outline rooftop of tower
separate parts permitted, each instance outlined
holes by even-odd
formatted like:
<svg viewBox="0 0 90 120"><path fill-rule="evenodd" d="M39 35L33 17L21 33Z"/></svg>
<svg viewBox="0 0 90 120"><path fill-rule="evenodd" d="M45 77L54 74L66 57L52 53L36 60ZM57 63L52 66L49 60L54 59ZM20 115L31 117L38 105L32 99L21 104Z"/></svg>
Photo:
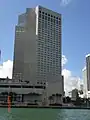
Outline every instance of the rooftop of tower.
<svg viewBox="0 0 90 120"><path fill-rule="evenodd" d="M86 57L90 57L90 54L87 54Z"/></svg>
<svg viewBox="0 0 90 120"><path fill-rule="evenodd" d="M36 8L38 7L38 8L46 10L51 12L52 14L52 12L60 16L62 14L60 13L59 13L56 11L46 7L39 5L37 5Z"/></svg>
<svg viewBox="0 0 90 120"><path fill-rule="evenodd" d="M86 70L86 66L81 70L84 71Z"/></svg>

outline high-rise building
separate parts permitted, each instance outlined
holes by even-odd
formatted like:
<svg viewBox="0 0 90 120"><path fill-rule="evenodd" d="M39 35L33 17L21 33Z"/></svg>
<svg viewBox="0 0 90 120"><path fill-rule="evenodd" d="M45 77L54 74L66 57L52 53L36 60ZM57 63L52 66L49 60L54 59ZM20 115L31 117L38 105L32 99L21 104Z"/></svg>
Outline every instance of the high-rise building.
<svg viewBox="0 0 90 120"><path fill-rule="evenodd" d="M90 54L89 54L87 55L86 56L86 70L87 82L87 90L90 91Z"/></svg>
<svg viewBox="0 0 90 120"><path fill-rule="evenodd" d="M63 82L63 78L61 74L61 14L45 8L41 6L37 6L36 8L27 8L25 13L19 15L18 19L18 23L15 28L15 37L14 54L13 73L13 79L17 79L15 78L18 77L24 81L28 81L32 84L40 84L42 85L48 83L48 88L50 93L59 93L63 94L64 88Z"/></svg>
<svg viewBox="0 0 90 120"><path fill-rule="evenodd" d="M86 95L88 90L87 89L87 76L86 67L84 67L82 71L83 73L83 81L84 89L83 92L84 90L84 95Z"/></svg>

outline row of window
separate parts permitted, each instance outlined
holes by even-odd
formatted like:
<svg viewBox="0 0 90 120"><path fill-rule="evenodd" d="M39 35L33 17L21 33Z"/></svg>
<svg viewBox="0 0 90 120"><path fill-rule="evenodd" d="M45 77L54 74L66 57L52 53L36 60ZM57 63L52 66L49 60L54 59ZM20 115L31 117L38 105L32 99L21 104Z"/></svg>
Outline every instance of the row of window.
<svg viewBox="0 0 90 120"><path fill-rule="evenodd" d="M40 38L37 43L38 46L50 47L53 46L51 47L55 46L60 47L60 40L58 39L53 39L53 41L51 40L45 39L44 38L42 42ZM56 44L55 45L55 43L56 43Z"/></svg>
<svg viewBox="0 0 90 120"><path fill-rule="evenodd" d="M45 76L48 72L52 74L59 74L60 72L58 69L57 71L55 70L52 72L53 71L48 68L45 74ZM41 73L37 75L41 75L40 76L44 73L44 71Z"/></svg>
<svg viewBox="0 0 90 120"><path fill-rule="evenodd" d="M51 68L56 67L57 69L57 65L59 67L58 65L61 63L59 61L55 62L50 61L47 65L47 62L43 62L43 64L37 64L38 69L42 67L45 68L47 68L49 66ZM51 62L52 62L52 63L51 64Z"/></svg>
<svg viewBox="0 0 90 120"><path fill-rule="evenodd" d="M39 14L45 15L55 19L57 19L61 20L61 18L56 16L54 16L51 14L41 11L39 11Z"/></svg>
<svg viewBox="0 0 90 120"><path fill-rule="evenodd" d="M59 53L55 54L51 53L45 53L42 55L43 54L38 54L37 57L39 59L47 59L45 58L50 59L52 59L50 60L55 59L60 57Z"/></svg>
<svg viewBox="0 0 90 120"><path fill-rule="evenodd" d="M56 57L57 58L59 59L60 57L58 54L54 55L49 54L51 55L46 55L47 56L48 57L43 57L45 56L45 53L44 56L40 55L37 56L37 59L40 60L44 60L44 61L48 60L48 59L52 61L53 60L55 59L57 61Z"/></svg>
<svg viewBox="0 0 90 120"><path fill-rule="evenodd" d="M43 35L47 37L47 36L51 36L52 34L53 38L55 36L61 35L61 32L57 30L58 31L51 30L47 30L49 31L38 31L38 34L42 36Z"/></svg>
<svg viewBox="0 0 90 120"><path fill-rule="evenodd" d="M40 25L40 30L41 28L44 29L45 32L46 28L46 27L52 29L50 30L54 29L57 30L55 29L61 30L61 27L57 26L53 26L49 24L43 23L40 22L38 25L38 30Z"/></svg>
<svg viewBox="0 0 90 120"><path fill-rule="evenodd" d="M47 16L42 16L41 22L43 18L43 21L44 19L46 23L46 21L50 22L55 25L56 24L57 25L61 25L61 21L56 20L51 18L51 20L49 16L47 19ZM40 19L39 20L40 22Z"/></svg>
<svg viewBox="0 0 90 120"><path fill-rule="evenodd" d="M60 44L61 42L60 41L56 39L53 41L47 39L43 39L43 41L40 39L39 38L37 45L38 48L41 48L38 46L43 46L45 48L52 48L56 46L56 48L60 48Z"/></svg>
<svg viewBox="0 0 90 120"><path fill-rule="evenodd" d="M55 29L54 27L52 30L52 28L48 26L48 28L45 28L45 29L40 26L39 28L41 29L38 29L38 32L46 34L48 33L49 35L52 31L53 34L60 34L61 33L61 29L57 28Z"/></svg>
<svg viewBox="0 0 90 120"><path fill-rule="evenodd" d="M39 67L37 68L38 74L40 71L44 71L42 72L46 73L47 69L50 69L51 72L54 67L54 71L59 71L59 67L60 69L59 65L58 67L54 66L51 67L49 66L45 67L41 67L43 68Z"/></svg>
<svg viewBox="0 0 90 120"><path fill-rule="evenodd" d="M60 56L56 58L48 58L50 57L44 58L38 58L37 61L37 65L43 65L41 66L46 65L55 64L59 64L60 60ZM55 55L55 57L56 57L56 56Z"/></svg>
<svg viewBox="0 0 90 120"><path fill-rule="evenodd" d="M0 88L10 88L8 87L13 88L44 88L41 86L28 86L30 85L26 86L25 85L23 86L19 85L21 86L17 85L0 85Z"/></svg>
<svg viewBox="0 0 90 120"><path fill-rule="evenodd" d="M39 37L44 37L44 39L51 38L55 39L53 38L58 37L59 40L61 36L61 34L60 33L52 32L48 32L46 33L41 31L39 32L38 33Z"/></svg>
<svg viewBox="0 0 90 120"><path fill-rule="evenodd" d="M38 67L38 71L50 69L51 71L53 67L52 68L49 64L49 66L45 67L44 66ZM56 69L61 67L56 67L55 71L58 71L58 69Z"/></svg>
<svg viewBox="0 0 90 120"><path fill-rule="evenodd" d="M48 69L45 75L47 75L48 71L49 72L51 76L52 75L55 74L53 75L57 74L60 74L60 71L55 71L51 73L51 71L49 70ZM42 73L38 74L37 74L39 81L40 79L41 78L47 79L45 78L47 77L42 76Z"/></svg>
<svg viewBox="0 0 90 120"><path fill-rule="evenodd" d="M39 31L41 32L38 32L39 37L45 36L44 37L46 38L51 37L55 38L53 37L60 37L61 36L61 32L54 32L52 31L48 32L50 31L45 32Z"/></svg>
<svg viewBox="0 0 90 120"><path fill-rule="evenodd" d="M49 41L48 43L48 39L46 42L46 40L40 43L37 43L38 48L43 48L41 47L46 48L53 50L51 49L54 48L59 49L60 47L60 41L56 40L57 41ZM55 44L56 43L58 44Z"/></svg>
<svg viewBox="0 0 90 120"><path fill-rule="evenodd" d="M53 48L56 52L58 50L60 46L58 45L60 44L49 43L45 42L48 44L40 44L38 45L38 49L43 49L41 48L46 49L53 50ZM58 42L58 41L57 40L57 42Z"/></svg>
<svg viewBox="0 0 90 120"><path fill-rule="evenodd" d="M42 24L46 24L44 25L50 26L56 28L61 28L61 24L52 23L52 22L39 19L38 23L39 21L39 25ZM57 23L58 23L58 22L57 21Z"/></svg>
<svg viewBox="0 0 90 120"><path fill-rule="evenodd" d="M49 54L44 53L42 56L42 54L38 54L37 57L39 59L47 59L45 58L50 59L52 60L53 59L57 59L55 58L57 55L58 59L60 57L59 54L54 54L53 56L53 53ZM45 57L45 56L46 56L47 57Z"/></svg>
<svg viewBox="0 0 90 120"><path fill-rule="evenodd" d="M39 35L38 41L41 41L42 39L42 43L44 41L50 42L54 42L57 43L55 42L60 41L60 37L62 36L55 36L57 37L53 36L47 36L47 37L44 35L40 36Z"/></svg>
<svg viewBox="0 0 90 120"><path fill-rule="evenodd" d="M39 57L41 55L43 57L46 55L48 56L52 55L52 57L59 54L60 53L59 51L60 51L60 49L48 49L48 48L44 48L42 47L41 49L38 50L39 53L38 54ZM54 54L53 52L55 52ZM42 54L42 55L41 54Z"/></svg>
<svg viewBox="0 0 90 120"><path fill-rule="evenodd" d="M52 43L52 45L57 43L57 44L60 42L60 38L59 39L50 39L50 37L47 38L41 37L38 38L38 43L41 42L43 44L45 41L47 44ZM43 40L42 38L44 38ZM59 42L57 43L57 42Z"/></svg>

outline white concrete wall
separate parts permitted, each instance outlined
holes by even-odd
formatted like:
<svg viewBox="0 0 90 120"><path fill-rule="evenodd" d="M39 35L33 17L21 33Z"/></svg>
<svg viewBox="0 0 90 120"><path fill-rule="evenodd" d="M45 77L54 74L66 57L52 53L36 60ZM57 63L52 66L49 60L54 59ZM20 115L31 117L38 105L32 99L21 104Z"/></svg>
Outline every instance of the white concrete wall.
<svg viewBox="0 0 90 120"><path fill-rule="evenodd" d="M47 91L48 89L48 96L51 96L53 94L57 94L55 93L62 94L63 97L64 89L64 82L61 76L58 76L54 78L53 77L52 82L48 82Z"/></svg>
<svg viewBox="0 0 90 120"><path fill-rule="evenodd" d="M37 103L42 102L42 96L32 95L24 95L23 97L23 101L26 102L35 103L35 100L37 100Z"/></svg>
<svg viewBox="0 0 90 120"><path fill-rule="evenodd" d="M1 88L0 86L0 93L3 92L14 92L18 94L26 94L35 92L36 93L43 94L44 89L43 91L43 89L39 89L27 88Z"/></svg>

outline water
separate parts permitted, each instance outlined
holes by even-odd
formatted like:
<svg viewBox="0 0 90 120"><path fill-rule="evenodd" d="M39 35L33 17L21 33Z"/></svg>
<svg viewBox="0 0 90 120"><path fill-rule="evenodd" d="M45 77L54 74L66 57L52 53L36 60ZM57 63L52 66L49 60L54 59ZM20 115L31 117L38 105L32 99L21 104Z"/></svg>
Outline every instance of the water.
<svg viewBox="0 0 90 120"><path fill-rule="evenodd" d="M32 108L34 109L26 108L21 109L23 108L13 108L10 113L8 113L6 108L0 108L0 120L90 120L90 110L78 110L74 109L76 110L70 109L72 110L66 109L67 110L63 109L36 109Z"/></svg>

